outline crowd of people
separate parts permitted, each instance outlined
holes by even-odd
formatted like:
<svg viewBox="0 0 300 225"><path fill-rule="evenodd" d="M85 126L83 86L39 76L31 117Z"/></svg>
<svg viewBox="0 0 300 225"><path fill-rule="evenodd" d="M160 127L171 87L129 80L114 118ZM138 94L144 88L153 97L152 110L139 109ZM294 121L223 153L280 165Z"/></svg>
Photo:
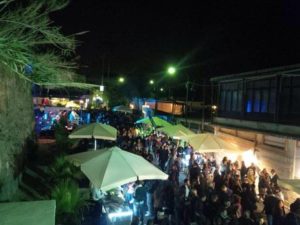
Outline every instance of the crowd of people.
<svg viewBox="0 0 300 225"><path fill-rule="evenodd" d="M217 162L212 154L199 154L193 151L192 147L187 144L183 146L179 145L178 140L174 140L161 133L154 130L150 135L139 135L134 124L135 119L131 115L119 114L112 114L106 112L98 119L102 122L108 123L118 129L117 145L123 149L141 155L169 175L169 179L165 181L138 181L134 184L124 185L124 193L126 202L133 210L135 216L131 225L144 224L165 224L188 225L192 224L203 225L294 225L300 223L300 198L290 206L290 212L286 214L283 202L283 195L277 183L278 176L273 168L269 174L266 169L260 171L253 163L247 167L243 161L232 161L225 156L221 162ZM259 201L264 206L262 210L258 210L257 205Z"/></svg>

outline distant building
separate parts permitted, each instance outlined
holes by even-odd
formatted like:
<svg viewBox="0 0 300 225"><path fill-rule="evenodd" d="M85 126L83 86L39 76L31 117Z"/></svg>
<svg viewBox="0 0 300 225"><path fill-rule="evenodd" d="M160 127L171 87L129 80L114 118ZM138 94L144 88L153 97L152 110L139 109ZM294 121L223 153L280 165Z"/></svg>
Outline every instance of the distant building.
<svg viewBox="0 0 300 225"><path fill-rule="evenodd" d="M274 68L256 71L215 77L210 80L214 86L214 103L217 107L217 111L213 118L213 125L216 133L225 138L240 145L248 146L254 148L260 167L265 168L269 171L273 167L281 178L290 179L300 179L300 64L290 66Z"/></svg>

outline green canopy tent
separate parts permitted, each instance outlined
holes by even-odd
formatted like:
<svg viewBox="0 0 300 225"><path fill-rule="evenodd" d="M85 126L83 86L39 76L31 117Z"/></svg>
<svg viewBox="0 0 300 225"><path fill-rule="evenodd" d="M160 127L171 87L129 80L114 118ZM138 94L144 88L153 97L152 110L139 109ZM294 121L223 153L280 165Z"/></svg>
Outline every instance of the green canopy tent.
<svg viewBox="0 0 300 225"><path fill-rule="evenodd" d="M55 225L55 216L56 204L55 200L47 200L43 201L30 201L18 202L0 203L0 224L3 225Z"/></svg>
<svg viewBox="0 0 300 225"><path fill-rule="evenodd" d="M95 143L94 148L96 151L97 145L97 139L110 140L116 140L117 136L117 130L113 127L109 125L105 124L97 123L91 123L91 124L81 127L72 132L69 136L69 138L74 139L90 139L94 138L95 139Z"/></svg>
<svg viewBox="0 0 300 225"><path fill-rule="evenodd" d="M113 147L111 148L107 148L95 151L89 151L75 154L67 156L66 158L77 166L81 166L81 171L86 175L94 186L94 187L99 188L103 191L106 191L117 187L121 185L136 181L137 180L151 180L153 179L166 180L169 176L163 172L152 164L140 156L123 150L117 147Z"/></svg>
<svg viewBox="0 0 300 225"><path fill-rule="evenodd" d="M149 117L141 119L135 122L138 124L146 124L150 125L154 127L165 127L172 126L172 124L158 117Z"/></svg>
<svg viewBox="0 0 300 225"><path fill-rule="evenodd" d="M180 124L176 124L178 125L173 125L165 127L159 128L159 130L166 134L174 139L180 139L180 137L185 136L192 135L196 134L194 132L184 126Z"/></svg>

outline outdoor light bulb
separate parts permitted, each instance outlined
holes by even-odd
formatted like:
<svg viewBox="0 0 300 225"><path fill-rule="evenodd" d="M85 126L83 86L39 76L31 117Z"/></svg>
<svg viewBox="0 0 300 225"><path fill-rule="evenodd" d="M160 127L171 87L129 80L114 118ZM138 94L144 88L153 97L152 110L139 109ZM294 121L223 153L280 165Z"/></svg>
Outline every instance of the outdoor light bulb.
<svg viewBox="0 0 300 225"><path fill-rule="evenodd" d="M126 80L122 77L120 77L118 81L121 83L122 83Z"/></svg>
<svg viewBox="0 0 300 225"><path fill-rule="evenodd" d="M100 91L103 92L104 90L104 86L102 85L100 85Z"/></svg>
<svg viewBox="0 0 300 225"><path fill-rule="evenodd" d="M212 105L212 109L215 110L217 109L217 106L216 105Z"/></svg>
<svg viewBox="0 0 300 225"><path fill-rule="evenodd" d="M163 92L165 90L162 88L160 88L160 91Z"/></svg>
<svg viewBox="0 0 300 225"><path fill-rule="evenodd" d="M154 84L154 80L150 80L149 82L151 85Z"/></svg>
<svg viewBox="0 0 300 225"><path fill-rule="evenodd" d="M169 67L168 69L168 73L171 75L175 74L176 73L176 69L173 67Z"/></svg>

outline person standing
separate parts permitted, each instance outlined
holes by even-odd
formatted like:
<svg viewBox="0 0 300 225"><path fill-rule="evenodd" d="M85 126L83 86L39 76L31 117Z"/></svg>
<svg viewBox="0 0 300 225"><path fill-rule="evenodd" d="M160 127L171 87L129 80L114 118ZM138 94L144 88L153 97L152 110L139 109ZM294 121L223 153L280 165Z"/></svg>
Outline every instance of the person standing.
<svg viewBox="0 0 300 225"><path fill-rule="evenodd" d="M273 223L273 225L282 225L284 224L285 214L284 204L283 201L278 199L277 203L274 208Z"/></svg>
<svg viewBox="0 0 300 225"><path fill-rule="evenodd" d="M179 191L180 205L180 224L189 224L189 214L191 202L190 201L190 180L186 178L184 181L184 185L182 186L181 187Z"/></svg>
<svg viewBox="0 0 300 225"><path fill-rule="evenodd" d="M146 197L147 209L146 216L153 216L153 208L154 210L153 203L153 195L157 182L152 180L148 180L150 181L146 181L145 185L146 189Z"/></svg>
<svg viewBox="0 0 300 225"><path fill-rule="evenodd" d="M247 174L247 168L244 161L243 162L242 160L241 165L240 171L241 179L244 179L246 174Z"/></svg>
<svg viewBox="0 0 300 225"><path fill-rule="evenodd" d="M271 187L274 188L278 187L278 181L279 177L274 169L271 169L271 173L270 178Z"/></svg>
<svg viewBox="0 0 300 225"><path fill-rule="evenodd" d="M286 225L299 225L300 219L300 198L297 198L294 202L290 204L290 211L286 216L283 224Z"/></svg>
<svg viewBox="0 0 300 225"><path fill-rule="evenodd" d="M269 225L273 225L273 219L275 207L278 203L279 200L275 196L270 189L269 191L268 189L268 193L264 200L264 207L263 211L265 212L267 219L267 224Z"/></svg>
<svg viewBox="0 0 300 225"><path fill-rule="evenodd" d="M200 168L197 162L195 161L194 161L191 168L189 170L189 174L190 182L192 183L197 180L197 179L200 175Z"/></svg>
<svg viewBox="0 0 300 225"><path fill-rule="evenodd" d="M140 220L143 225L144 219L144 207L145 209L144 205L146 201L146 188L144 187L142 182L138 180L136 183L136 185L134 195L134 212L135 216L139 217Z"/></svg>
<svg viewBox="0 0 300 225"><path fill-rule="evenodd" d="M168 148L166 144L166 142L161 148L159 154L159 165L162 171L165 171L166 162L168 161L168 157L169 153Z"/></svg>

